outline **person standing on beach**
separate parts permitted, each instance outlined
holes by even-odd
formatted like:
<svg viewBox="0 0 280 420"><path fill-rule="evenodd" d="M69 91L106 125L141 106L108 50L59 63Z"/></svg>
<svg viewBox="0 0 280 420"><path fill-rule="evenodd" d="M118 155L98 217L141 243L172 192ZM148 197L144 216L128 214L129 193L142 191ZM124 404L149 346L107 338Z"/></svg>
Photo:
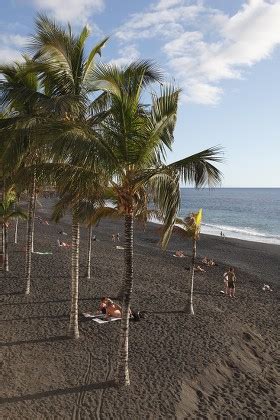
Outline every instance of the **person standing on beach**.
<svg viewBox="0 0 280 420"><path fill-rule="evenodd" d="M112 241L115 242L116 241L116 237L115 234L112 234Z"/></svg>
<svg viewBox="0 0 280 420"><path fill-rule="evenodd" d="M230 267L228 272L226 272L224 277L226 276L228 280L227 283L227 288L229 293L229 297L235 297L235 290L236 278L235 274L234 269L233 267Z"/></svg>

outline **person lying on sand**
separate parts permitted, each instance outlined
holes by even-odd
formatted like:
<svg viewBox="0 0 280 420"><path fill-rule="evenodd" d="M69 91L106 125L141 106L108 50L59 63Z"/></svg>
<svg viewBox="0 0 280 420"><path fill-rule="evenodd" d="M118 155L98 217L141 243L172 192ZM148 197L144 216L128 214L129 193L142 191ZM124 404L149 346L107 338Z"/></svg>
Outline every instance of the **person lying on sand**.
<svg viewBox="0 0 280 420"><path fill-rule="evenodd" d="M60 241L58 238L57 242L59 247L71 248L71 244L67 244L66 242Z"/></svg>
<svg viewBox="0 0 280 420"><path fill-rule="evenodd" d="M110 319L110 317L121 318L122 314L121 310L121 306L113 302L111 299L107 298L106 307L106 312L105 319Z"/></svg>
<svg viewBox="0 0 280 420"><path fill-rule="evenodd" d="M205 270L198 265L199 266L194 267L194 271L202 272L206 272L206 270Z"/></svg>
<svg viewBox="0 0 280 420"><path fill-rule="evenodd" d="M213 266L217 265L213 259L210 259L205 256L202 260L202 263L208 266Z"/></svg>
<svg viewBox="0 0 280 420"><path fill-rule="evenodd" d="M105 316L106 312L107 302L108 298L106 297L102 297L100 303L97 313L100 314L104 314Z"/></svg>
<svg viewBox="0 0 280 420"><path fill-rule="evenodd" d="M179 250L176 250L175 255L177 257L185 257L185 255L184 255L183 251Z"/></svg>

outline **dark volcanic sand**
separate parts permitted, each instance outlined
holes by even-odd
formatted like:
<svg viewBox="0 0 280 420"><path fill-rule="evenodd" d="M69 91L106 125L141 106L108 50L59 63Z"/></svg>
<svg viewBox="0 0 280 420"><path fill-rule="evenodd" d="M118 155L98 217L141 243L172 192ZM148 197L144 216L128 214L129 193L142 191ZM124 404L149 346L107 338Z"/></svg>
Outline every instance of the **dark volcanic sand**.
<svg viewBox="0 0 280 420"><path fill-rule="evenodd" d="M10 273L4 278L1 272L1 357L2 389L0 419L175 419L194 418L275 418L279 412L280 381L279 322L280 247L202 235L198 245L198 255L216 259L218 267L206 268L207 273L195 275L195 317L183 312L189 290L188 273L189 258L173 258L172 252L179 248L191 253L191 246L175 233L166 252L157 248L158 226L152 225L144 232L136 227L135 238L135 284L133 292L133 306L147 312L149 318L130 324L130 366L131 386L124 389L118 389L113 386L120 322L102 325L80 320L81 339L67 339L70 284L70 250L59 249L56 244L59 230L64 229L69 235L63 239L70 241L71 228L67 223L43 225L36 220L35 251L53 251L53 255L33 255L31 296L23 296L24 246L25 223L20 222L19 245L10 245ZM117 250L111 240L111 233L122 232L122 223L104 220L95 231L98 241L93 243L92 280L84 280L86 249L86 231L82 233L80 296L80 313L95 310L101 296L108 295L113 298L119 290L123 273L123 250ZM235 266L238 278L237 299L229 299L219 293L223 286L222 276L228 263ZM263 283L270 284L274 292L262 292ZM50 204L44 199L44 208Z"/></svg>

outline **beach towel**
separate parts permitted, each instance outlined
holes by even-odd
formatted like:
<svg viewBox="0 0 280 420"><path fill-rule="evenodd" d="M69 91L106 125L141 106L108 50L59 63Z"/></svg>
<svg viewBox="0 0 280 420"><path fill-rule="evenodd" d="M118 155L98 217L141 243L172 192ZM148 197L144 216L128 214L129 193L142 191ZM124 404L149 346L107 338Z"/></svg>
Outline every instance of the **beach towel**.
<svg viewBox="0 0 280 420"><path fill-rule="evenodd" d="M86 313L81 314L86 318L90 319L100 324L102 324L118 320L122 319L120 318L111 317L109 320L106 320L104 319L105 315L103 314L94 315L92 314Z"/></svg>

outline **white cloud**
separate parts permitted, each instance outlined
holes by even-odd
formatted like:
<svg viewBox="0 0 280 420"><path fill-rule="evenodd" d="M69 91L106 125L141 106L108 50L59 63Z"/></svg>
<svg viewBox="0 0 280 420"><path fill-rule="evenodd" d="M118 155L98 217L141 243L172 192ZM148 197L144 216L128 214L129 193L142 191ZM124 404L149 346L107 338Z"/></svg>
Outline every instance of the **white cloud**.
<svg viewBox="0 0 280 420"><path fill-rule="evenodd" d="M116 33L117 37L122 40L129 40L143 38L151 38L159 35L163 35L168 37L172 36L176 36L183 31L182 23L186 21L191 22L202 12L204 8L202 5L198 4L186 6L180 6L181 2L168 0L170 1L161 1L158 6L147 12L134 14L131 17ZM176 5L174 7L170 7L172 3ZM164 7L164 3L166 3L168 7Z"/></svg>
<svg viewBox="0 0 280 420"><path fill-rule="evenodd" d="M15 61L22 61L22 52L24 52L24 47L27 45L28 39L27 37L17 34L4 33L0 33L0 57L2 63L7 63Z"/></svg>
<svg viewBox="0 0 280 420"><path fill-rule="evenodd" d="M22 59L21 53L13 48L2 46L1 48L0 46L0 51L1 63L9 63L15 61L21 61Z"/></svg>
<svg viewBox="0 0 280 420"><path fill-rule="evenodd" d="M122 42L128 42L132 40L157 37L162 42L162 48L169 71L172 72L184 89L185 98L192 102L206 104L217 104L223 94L223 90L220 84L223 80L244 78L244 71L256 63L270 56L274 50L280 43L280 0L247 0L235 14L229 16L219 10L206 7L201 1L171 0L159 0L157 4L153 4L146 12L135 14L117 31L117 35Z"/></svg>
<svg viewBox="0 0 280 420"><path fill-rule="evenodd" d="M93 14L99 12L103 10L105 4L105 0L33 0L33 4L38 8L48 12L51 12L55 18L61 21L65 22L72 21L76 21L80 23L86 23L89 17Z"/></svg>
<svg viewBox="0 0 280 420"><path fill-rule="evenodd" d="M5 44L11 45L13 46L22 48L27 46L28 41L28 37L23 36L18 34L10 34L0 33L0 42L2 45Z"/></svg>
<svg viewBox="0 0 280 420"><path fill-rule="evenodd" d="M136 48L134 45L129 45L119 50L120 55L119 57L110 61L110 63L119 66L125 66L130 63L139 59L140 57L140 53Z"/></svg>

